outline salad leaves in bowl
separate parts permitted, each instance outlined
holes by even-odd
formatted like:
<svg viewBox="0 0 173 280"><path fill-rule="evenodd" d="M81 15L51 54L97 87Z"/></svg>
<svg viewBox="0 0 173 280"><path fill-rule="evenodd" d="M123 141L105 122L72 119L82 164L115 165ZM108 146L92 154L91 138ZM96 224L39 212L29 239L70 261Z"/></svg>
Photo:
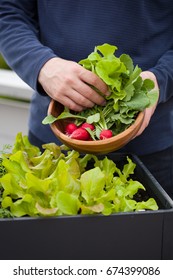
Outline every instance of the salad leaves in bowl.
<svg viewBox="0 0 173 280"><path fill-rule="evenodd" d="M135 67L131 57L126 54L122 54L119 58L115 54L118 47L104 43L106 44L95 47L94 51L85 59L78 61L80 65L96 74L107 84L110 94L106 99L106 105L102 106L96 105L81 112L72 112L61 104L54 100L51 100L48 111L48 114L43 121L43 124L50 124L51 128L56 136L65 144L69 147L81 152L94 153L108 153L119 149L128 143L136 134L140 128L143 121L145 109L155 104L158 98L158 93L154 88L154 83L152 80L148 79L143 80L140 75L142 71L137 64Z"/></svg>

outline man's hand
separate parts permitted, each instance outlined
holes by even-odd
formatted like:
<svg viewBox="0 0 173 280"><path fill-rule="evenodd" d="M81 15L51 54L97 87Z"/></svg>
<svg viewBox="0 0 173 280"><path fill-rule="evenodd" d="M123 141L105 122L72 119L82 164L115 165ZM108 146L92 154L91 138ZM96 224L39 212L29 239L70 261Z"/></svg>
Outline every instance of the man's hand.
<svg viewBox="0 0 173 280"><path fill-rule="evenodd" d="M154 113L155 110L157 106L157 101L156 104L153 106L145 109L144 114L145 114L144 116L144 120L142 125L138 132L135 136L135 137L140 135L145 129L149 124L151 118ZM143 80L148 78L149 79L153 80L155 85L155 89L159 91L159 89L156 77L155 76L152 72L148 71L145 71L141 73L141 76Z"/></svg>
<svg viewBox="0 0 173 280"><path fill-rule="evenodd" d="M52 99L56 100L61 103L65 106L72 110L77 111L82 111L83 109L92 107L96 104L101 105L105 105L105 100L104 96L108 95L108 88L104 82L95 74L75 62L66 60L59 58L52 58L43 66L40 72L38 77L38 81L41 85L45 91ZM103 97L93 89L90 87L92 86L102 93Z"/></svg>

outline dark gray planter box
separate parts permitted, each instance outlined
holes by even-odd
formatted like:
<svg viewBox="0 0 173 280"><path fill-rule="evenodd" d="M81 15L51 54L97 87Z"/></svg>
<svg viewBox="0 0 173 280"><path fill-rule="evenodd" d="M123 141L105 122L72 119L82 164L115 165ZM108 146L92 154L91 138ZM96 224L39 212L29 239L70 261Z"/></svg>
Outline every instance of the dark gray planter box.
<svg viewBox="0 0 173 280"><path fill-rule="evenodd" d="M1 259L86 259L90 260L95 259L111 259L130 260L137 259L141 260L152 259L173 259L173 202L160 185L136 156L131 155L132 159L137 164L135 176L146 188L149 195L155 198L159 205L159 210L155 211L150 211L127 213L120 213L109 216L104 216L100 215L96 216L64 216L52 218L30 218L0 219ZM109 157L113 159L116 163L121 165L126 157L124 154L110 154Z"/></svg>

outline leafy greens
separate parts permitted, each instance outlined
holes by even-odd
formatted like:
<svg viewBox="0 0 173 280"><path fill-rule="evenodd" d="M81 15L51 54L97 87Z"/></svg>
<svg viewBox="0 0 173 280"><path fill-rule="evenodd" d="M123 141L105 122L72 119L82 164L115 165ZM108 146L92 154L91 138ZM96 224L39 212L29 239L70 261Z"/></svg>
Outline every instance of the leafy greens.
<svg viewBox="0 0 173 280"><path fill-rule="evenodd" d="M134 196L140 189L145 191L145 187L139 181L134 180L130 177L134 172L136 164L127 156L127 162L121 170L117 167L116 163L107 157L100 159L96 155L88 154L81 156L77 151L71 150L62 153L61 147L51 143L43 145L44 151L43 153L36 147L29 143L27 136L22 136L22 134L18 133L11 153L1 155L3 168L7 171L0 177L1 197L1 211L8 210L13 217L30 216L48 216L96 214L100 213L104 215L109 215L113 213L131 211L136 211L144 209L157 210L158 208L156 201L151 197L146 201L139 202L135 201Z"/></svg>
<svg viewBox="0 0 173 280"><path fill-rule="evenodd" d="M102 129L111 129L114 136L123 131L131 125L135 120L139 112L152 105L157 102L158 92L154 88L154 82L149 79L142 80L140 75L142 71L138 66L134 66L132 59L128 54L122 54L119 58L115 54L117 47L106 43L102 45L96 46L94 50L87 58L80 61L79 62L83 67L99 76L108 86L110 96L106 97L107 103L105 106L100 106L96 105L92 108L89 108L81 112L70 112L68 108L65 108L64 112L56 118L50 114L43 120L43 124L49 124L59 119L70 118L74 118L77 125L79 125L85 121L96 126L96 137Z"/></svg>

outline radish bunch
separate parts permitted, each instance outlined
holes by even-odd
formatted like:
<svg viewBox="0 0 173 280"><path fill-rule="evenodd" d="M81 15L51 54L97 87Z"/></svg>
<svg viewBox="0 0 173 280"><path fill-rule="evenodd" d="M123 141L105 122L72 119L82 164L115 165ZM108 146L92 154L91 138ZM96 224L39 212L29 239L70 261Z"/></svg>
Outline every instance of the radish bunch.
<svg viewBox="0 0 173 280"><path fill-rule="evenodd" d="M88 141L91 140L97 140L95 137L95 126L86 122L85 122L78 126L74 123L68 123L65 128L65 133L72 139ZM100 132L98 140L103 140L109 138L111 138L113 135L112 131L108 129L104 129Z"/></svg>
<svg viewBox="0 0 173 280"><path fill-rule="evenodd" d="M97 140L106 139L119 134L124 131L134 123L140 111L143 111L157 103L158 97L158 91L155 90L155 86L153 81L149 79L142 79L141 75L142 69L135 65L131 57L125 53L118 57L116 54L117 47L106 43L95 47L93 52L89 54L87 58L83 59L78 63L83 66L83 67L99 76L99 77L108 87L110 95L105 97L106 102L105 106L95 104L92 108L87 108L80 112L74 112L69 110L69 108L65 107L63 112L57 117L49 115L41 122L44 124L49 124L62 119L71 119L75 120L73 124L69 124L66 130L66 134L70 136L72 139L87 140ZM91 124L94 128L90 127Z"/></svg>

